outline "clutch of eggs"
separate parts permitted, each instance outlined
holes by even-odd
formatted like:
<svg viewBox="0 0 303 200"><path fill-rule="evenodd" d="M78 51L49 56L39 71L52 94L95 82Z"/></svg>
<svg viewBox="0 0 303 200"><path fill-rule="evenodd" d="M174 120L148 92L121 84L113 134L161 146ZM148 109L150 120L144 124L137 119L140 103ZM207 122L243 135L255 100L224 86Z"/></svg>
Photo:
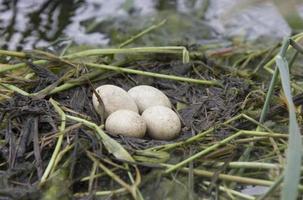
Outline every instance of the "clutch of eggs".
<svg viewBox="0 0 303 200"><path fill-rule="evenodd" d="M102 85L96 89L102 103L101 105L95 93L93 96L93 104L98 114L104 113L106 118L105 128L111 135L121 135L140 138L144 136L146 132L152 139L169 140L176 138L180 134L181 128L181 123L178 116L171 108L171 103L168 97L161 91L151 86L145 85L136 86L132 88L127 92L121 88L114 85Z"/></svg>

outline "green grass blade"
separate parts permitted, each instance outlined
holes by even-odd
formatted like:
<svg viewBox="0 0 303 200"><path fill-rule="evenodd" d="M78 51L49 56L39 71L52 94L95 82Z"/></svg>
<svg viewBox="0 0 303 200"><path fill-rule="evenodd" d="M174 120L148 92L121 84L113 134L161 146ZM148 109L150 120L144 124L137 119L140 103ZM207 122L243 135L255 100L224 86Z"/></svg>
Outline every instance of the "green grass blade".
<svg viewBox="0 0 303 200"><path fill-rule="evenodd" d="M287 151L286 162L285 175L281 200L293 200L297 199L298 193L298 189L297 187L299 183L300 179L301 155L302 147L302 143L300 135L300 130L297 122L295 108L292 98L291 91L288 64L285 58L280 55L276 56L276 63L279 70L282 83L282 87L285 94L288 106L289 114L289 139Z"/></svg>

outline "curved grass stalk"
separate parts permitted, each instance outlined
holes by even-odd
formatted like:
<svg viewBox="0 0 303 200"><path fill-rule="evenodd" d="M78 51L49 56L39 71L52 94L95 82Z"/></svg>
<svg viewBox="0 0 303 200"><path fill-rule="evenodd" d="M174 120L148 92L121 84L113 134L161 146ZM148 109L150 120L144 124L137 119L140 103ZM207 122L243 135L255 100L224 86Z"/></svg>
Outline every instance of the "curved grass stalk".
<svg viewBox="0 0 303 200"><path fill-rule="evenodd" d="M94 178L98 178L103 176L107 174L104 172L100 172L102 173L94 174L92 177L91 175L81 178L81 180L79 181L83 182L88 181L93 177ZM114 167L110 169L112 170L112 172L119 170L121 168Z"/></svg>
<svg viewBox="0 0 303 200"><path fill-rule="evenodd" d="M275 57L273 58L268 62L265 64L263 68L267 71L272 74L274 74L274 70L269 67L272 67L275 63ZM292 39L296 42L299 42L303 37L303 33L300 33L296 35L291 38ZM293 48L292 46L288 46L286 50L287 51Z"/></svg>
<svg viewBox="0 0 303 200"><path fill-rule="evenodd" d="M40 182L43 183L44 183L52 170L55 164L56 159L59 153L63 140L64 135L63 133L65 129L66 121L66 116L65 114L57 104L54 100L50 99L50 102L54 107L56 111L61 117L61 124L59 129L60 133L59 137L56 144L55 149L50 160L46 169L42 177Z"/></svg>
<svg viewBox="0 0 303 200"><path fill-rule="evenodd" d="M72 145L67 145L63 150L59 152L56 158L54 163L54 167L52 169L51 173L53 173L56 168L58 164L65 154L73 148L75 144L70 144Z"/></svg>
<svg viewBox="0 0 303 200"><path fill-rule="evenodd" d="M90 56L108 55L115 54L124 54L145 53L159 53L178 54L182 54L182 59L183 63L188 63L190 59L189 54L189 53L185 47L181 46L166 46L162 47L140 47L134 48L114 49L116 48L110 49L95 49L87 50L63 56L58 58L60 61L60 58L67 59L72 59ZM0 67L0 73L26 67L27 63L18 63L20 64L10 65L4 65ZM1 50L0 51L0 55L13 56L15 57L26 58L27 53L20 52ZM38 60L33 62L33 64L45 64L49 61L45 60Z"/></svg>
<svg viewBox="0 0 303 200"><path fill-rule="evenodd" d="M122 180L119 176L114 173L108 168L91 155L91 153L87 152L86 152L88 157L94 162L98 164L96 165L99 167L109 176L116 182L126 189L133 197L135 199L137 199L137 195L136 190L137 186L135 182L133 185L130 185L126 183L126 182Z"/></svg>
<svg viewBox="0 0 303 200"><path fill-rule="evenodd" d="M165 46L163 47L145 47L129 48L115 49L117 48L107 49L93 49L87 50L64 56L63 57L63 58L68 59L72 59L90 56L110 55L113 54L124 54L145 53L157 53L178 54L182 54L182 60L184 63L188 63L190 58L189 59L189 54L186 48L182 46Z"/></svg>
<svg viewBox="0 0 303 200"><path fill-rule="evenodd" d="M144 199L139 189L139 187L138 187L141 182L141 175L139 170L137 166L135 166L136 174L136 181L133 177L130 171L129 166L128 164L124 163L125 168L127 169L127 173L130 180L133 185L133 187L136 192L136 196L138 200L144 200Z"/></svg>

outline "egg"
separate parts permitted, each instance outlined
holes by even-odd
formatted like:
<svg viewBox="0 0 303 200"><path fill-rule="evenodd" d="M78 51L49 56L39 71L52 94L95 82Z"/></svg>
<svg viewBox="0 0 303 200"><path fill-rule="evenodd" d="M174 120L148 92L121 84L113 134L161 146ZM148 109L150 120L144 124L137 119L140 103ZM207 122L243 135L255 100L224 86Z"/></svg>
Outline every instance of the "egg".
<svg viewBox="0 0 303 200"><path fill-rule="evenodd" d="M178 116L174 111L167 107L163 106L154 106L147 109L142 113L142 117L146 123L147 129L147 134L152 138L162 140L170 140L175 138L180 134L181 128L181 122Z"/></svg>
<svg viewBox="0 0 303 200"><path fill-rule="evenodd" d="M166 106L166 107L171 108L171 103L169 99L163 92L158 89L151 86L145 85L141 85L131 88L128 92L128 93L135 101L139 109L140 114L141 113L145 110L150 107L159 105Z"/></svg>
<svg viewBox="0 0 303 200"><path fill-rule="evenodd" d="M117 111L112 113L106 120L105 124L105 128L110 134L115 135L121 135L140 138L144 136L146 131L146 124L144 120L138 113L128 110L119 110Z"/></svg>
<svg viewBox="0 0 303 200"><path fill-rule="evenodd" d="M118 110L124 109L133 111L137 113L138 113L138 108L135 102L132 98L126 91L121 88L114 85L102 85L96 89L96 91L99 95L104 105L105 117L109 116L112 113ZM94 93L92 98L93 102L93 105L96 111L101 115L102 115L103 111L103 109L99 103L99 102L95 94Z"/></svg>

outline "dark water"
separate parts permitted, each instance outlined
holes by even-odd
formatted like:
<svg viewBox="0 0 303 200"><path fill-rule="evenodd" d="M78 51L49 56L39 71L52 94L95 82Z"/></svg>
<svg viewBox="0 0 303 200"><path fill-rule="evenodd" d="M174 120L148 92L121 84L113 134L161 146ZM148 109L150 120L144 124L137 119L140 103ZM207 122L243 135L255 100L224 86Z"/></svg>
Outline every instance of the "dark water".
<svg viewBox="0 0 303 200"><path fill-rule="evenodd" d="M254 40L260 37L267 37L280 39L284 36L290 34L290 30L287 24L279 14L276 8L267 1L246 8L241 11L233 9L242 0L212 0L207 4L206 0L0 0L0 47L4 49L18 50L44 47L61 40L73 42L80 45L103 46L112 45L121 42L144 29L164 19L169 19L163 28L153 36L144 38L139 45L152 44L158 45L199 44L203 44L203 40L210 40L225 37L241 37ZM228 13L229 9L233 11Z"/></svg>
<svg viewBox="0 0 303 200"><path fill-rule="evenodd" d="M91 3L79 0L2 0L0 9L1 15L0 25L1 29L1 40L0 40L2 48L9 49L29 49L35 47L44 46L63 37L68 37L80 43L90 43L101 44L106 42L104 36L101 34L92 36L86 33L80 23L86 20L90 17L98 17L95 15L89 15L96 11L89 9L92 7L98 7L99 3Z"/></svg>
<svg viewBox="0 0 303 200"><path fill-rule="evenodd" d="M67 0L62 1L58 0L38 1L34 1L3 0L1 3L1 19L0 23L1 31L1 44L4 49L16 49L29 48L41 45L44 45L51 41L54 41L63 35L64 31L69 26L76 11L81 5L83 2L79 1Z"/></svg>
<svg viewBox="0 0 303 200"><path fill-rule="evenodd" d="M104 34L106 27L97 27L106 20L125 19L130 17L137 18L142 16L151 15L156 10L168 9L177 10L178 5L177 1L133 1L115 0L111 1L85 0L0 0L0 46L5 49L29 49L47 45L57 40L69 38L78 44L95 45L104 45L108 44L110 36Z"/></svg>

